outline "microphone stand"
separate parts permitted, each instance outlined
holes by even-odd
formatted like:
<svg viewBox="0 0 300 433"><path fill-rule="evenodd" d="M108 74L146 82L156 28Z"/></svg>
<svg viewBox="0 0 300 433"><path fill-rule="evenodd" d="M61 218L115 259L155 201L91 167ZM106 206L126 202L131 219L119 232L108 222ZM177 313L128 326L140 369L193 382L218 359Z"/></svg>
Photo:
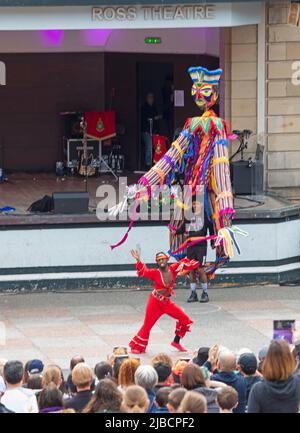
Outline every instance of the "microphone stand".
<svg viewBox="0 0 300 433"><path fill-rule="evenodd" d="M83 147L84 160L85 174L85 191L88 192L88 177L87 162L88 158L87 153L87 133L86 135L87 124L84 118L85 117L81 117L80 126L82 128L83 132L83 141L82 139Z"/></svg>

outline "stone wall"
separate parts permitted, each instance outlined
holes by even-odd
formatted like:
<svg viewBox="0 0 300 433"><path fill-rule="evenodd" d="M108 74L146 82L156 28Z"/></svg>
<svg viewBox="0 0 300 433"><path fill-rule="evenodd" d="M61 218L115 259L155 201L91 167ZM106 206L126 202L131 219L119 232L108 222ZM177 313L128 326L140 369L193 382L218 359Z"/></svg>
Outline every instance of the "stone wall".
<svg viewBox="0 0 300 433"><path fill-rule="evenodd" d="M254 154L256 147L257 115L257 25L251 25L230 28L225 30L223 34L224 40L224 62L223 62L225 82L225 118L230 124L231 130L240 129L250 129L255 133L249 142L247 151L244 158L248 158ZM231 153L234 153L238 145L238 141L231 142Z"/></svg>
<svg viewBox="0 0 300 433"><path fill-rule="evenodd" d="M267 9L267 84L266 94L267 98L266 104L267 128L267 178L269 187L291 187L300 186L300 87L292 84L292 63L300 60L300 27L291 26L287 24L288 8L288 2L268 2Z"/></svg>

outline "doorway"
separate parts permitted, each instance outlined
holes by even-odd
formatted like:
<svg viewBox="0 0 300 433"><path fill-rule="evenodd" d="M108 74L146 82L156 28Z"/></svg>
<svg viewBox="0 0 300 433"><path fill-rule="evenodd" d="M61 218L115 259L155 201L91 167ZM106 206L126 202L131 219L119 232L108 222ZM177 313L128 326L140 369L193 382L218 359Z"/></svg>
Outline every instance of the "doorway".
<svg viewBox="0 0 300 433"><path fill-rule="evenodd" d="M154 104L156 107L158 116L160 116L156 123L156 133L166 136L170 140L172 139L174 132L174 106L173 102L174 76L174 70L173 63L169 62L152 62L146 61L137 63L137 105L138 133L138 170L144 169L144 158L145 150L142 138L142 124L141 113L142 107L146 100L146 97L149 92L153 93L154 97Z"/></svg>

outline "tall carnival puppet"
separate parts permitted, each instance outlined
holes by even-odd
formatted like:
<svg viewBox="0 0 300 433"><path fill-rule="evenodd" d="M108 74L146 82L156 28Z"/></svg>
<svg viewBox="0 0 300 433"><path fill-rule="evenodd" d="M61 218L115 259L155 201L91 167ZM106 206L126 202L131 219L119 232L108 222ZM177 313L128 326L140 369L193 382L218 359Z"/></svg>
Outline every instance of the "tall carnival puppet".
<svg viewBox="0 0 300 433"><path fill-rule="evenodd" d="M171 232L171 254L178 257L189 246L211 239L215 240L215 245L219 246L216 261L207 272L213 274L217 267L227 262L233 255L233 245L239 250L234 233L247 234L231 223L234 213L228 154L228 148L229 128L225 120L217 116L212 108L218 98L221 69L210 71L203 67L190 67L188 71L193 82L191 93L196 105L203 110L203 114L198 117L188 118L181 133L173 143L168 151L145 175L140 178L138 184L129 187L123 201L109 211L113 216L124 210L129 199L133 199L135 203L129 227L123 239L115 245L111 246L112 249L122 244L126 239L132 227L137 208L141 200L150 199L152 187L157 184L162 188L174 184L177 173L181 173L184 178L184 184L189 186L192 197L195 201L197 188L203 191L203 197L204 207L209 220L213 222L214 234L208 237L196 238L189 238L179 245L175 233L179 225L183 223L183 216L174 220L175 211L169 227ZM183 209L185 204L181 204Z"/></svg>

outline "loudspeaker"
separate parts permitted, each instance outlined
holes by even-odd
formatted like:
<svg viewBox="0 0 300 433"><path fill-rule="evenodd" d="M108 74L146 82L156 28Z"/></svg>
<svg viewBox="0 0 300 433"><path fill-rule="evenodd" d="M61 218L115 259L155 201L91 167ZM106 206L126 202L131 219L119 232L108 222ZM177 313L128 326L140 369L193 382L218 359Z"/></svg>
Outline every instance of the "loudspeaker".
<svg viewBox="0 0 300 433"><path fill-rule="evenodd" d="M53 193L54 213L57 214L71 214L88 213L89 197L88 192L81 191L79 192L57 192Z"/></svg>
<svg viewBox="0 0 300 433"><path fill-rule="evenodd" d="M233 190L236 195L254 195L263 193L263 163L260 161L237 161L230 164Z"/></svg>

